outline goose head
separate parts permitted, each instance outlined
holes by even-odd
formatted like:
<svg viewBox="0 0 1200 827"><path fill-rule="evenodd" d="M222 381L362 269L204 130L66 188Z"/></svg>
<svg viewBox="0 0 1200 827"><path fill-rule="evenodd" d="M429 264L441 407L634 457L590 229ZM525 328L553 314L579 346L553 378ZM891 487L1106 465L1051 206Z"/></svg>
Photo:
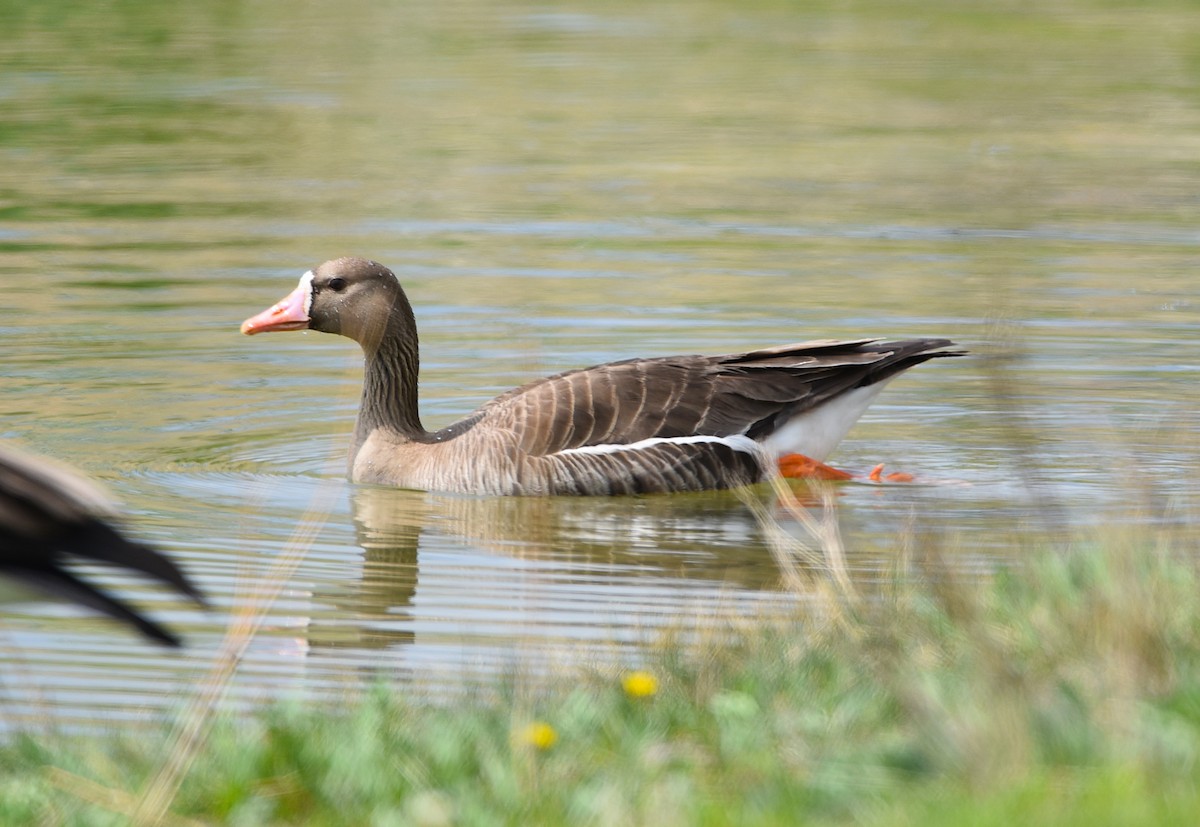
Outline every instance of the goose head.
<svg viewBox="0 0 1200 827"><path fill-rule="evenodd" d="M242 322L241 331L248 335L267 332L309 329L346 336L357 341L368 351L377 349L379 343L389 329L398 324L402 335L415 337L415 327L410 306L396 277L389 269L373 261L352 256L328 261L302 275L296 288L273 306Z"/></svg>

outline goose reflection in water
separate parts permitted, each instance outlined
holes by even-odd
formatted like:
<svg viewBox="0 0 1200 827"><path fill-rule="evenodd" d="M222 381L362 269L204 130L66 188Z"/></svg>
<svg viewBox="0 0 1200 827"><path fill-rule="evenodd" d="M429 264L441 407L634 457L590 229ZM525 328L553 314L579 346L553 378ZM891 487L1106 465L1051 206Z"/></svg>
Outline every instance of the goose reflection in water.
<svg viewBox="0 0 1200 827"><path fill-rule="evenodd" d="M736 493L725 491L642 498L504 498L438 494L363 485L353 490L352 501L357 540L363 551L362 580L314 594L316 601L335 605L337 618L354 617L350 624L327 625L315 619L308 636L314 651L324 647L387 648L420 643L438 650L437 658L492 657L498 649L565 647L580 650L597 643L642 641L648 632L726 615L756 613L795 599L780 590L782 580L757 517Z"/></svg>

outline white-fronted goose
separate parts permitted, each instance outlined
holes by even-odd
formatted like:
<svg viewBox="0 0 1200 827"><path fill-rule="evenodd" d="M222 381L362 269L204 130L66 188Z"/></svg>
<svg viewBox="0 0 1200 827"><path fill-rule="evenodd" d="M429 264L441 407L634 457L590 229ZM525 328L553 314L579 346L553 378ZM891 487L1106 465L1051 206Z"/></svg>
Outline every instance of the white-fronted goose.
<svg viewBox="0 0 1200 827"><path fill-rule="evenodd" d="M505 495L609 495L725 488L760 481L795 454L823 461L888 381L904 370L932 358L961 355L946 339L814 341L722 356L695 355L625 360L555 375L506 392L457 423L431 433L422 426L418 413L418 337L411 305L393 272L376 262L351 257L329 261L304 274L295 290L274 306L244 321L242 333L310 329L347 336L361 344L365 355L364 387L349 460L352 481L419 489Z"/></svg>
<svg viewBox="0 0 1200 827"><path fill-rule="evenodd" d="M107 518L114 511L111 501L91 483L62 466L8 446L0 445L0 571L18 580L85 605L135 627L149 637L168 645L179 646L178 637L122 602L76 576L63 565L71 556L139 571L170 586L203 605L203 597L174 563L153 549L124 536Z"/></svg>

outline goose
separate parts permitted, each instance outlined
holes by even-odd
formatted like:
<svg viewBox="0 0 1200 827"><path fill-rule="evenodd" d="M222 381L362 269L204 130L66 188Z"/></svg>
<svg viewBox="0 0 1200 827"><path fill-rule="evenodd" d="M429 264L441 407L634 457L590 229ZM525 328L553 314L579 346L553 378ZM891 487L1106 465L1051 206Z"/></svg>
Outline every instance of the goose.
<svg viewBox="0 0 1200 827"><path fill-rule="evenodd" d="M81 603L140 630L145 636L169 646L179 647L181 641L174 634L121 601L72 573L64 564L73 557L133 569L176 589L202 606L205 602L201 593L173 562L151 547L126 537L111 520L114 509L111 501L96 486L70 469L9 445L0 445L0 571L16 580Z"/></svg>
<svg viewBox="0 0 1200 827"><path fill-rule="evenodd" d="M906 369L934 358L964 355L947 339L812 341L724 355L692 355L630 359L557 374L505 392L455 424L430 432L421 425L418 409L418 336L413 310L395 274L385 266L363 258L345 257L326 262L302 275L296 288L278 303L242 322L243 334L310 329L350 337L362 347L365 363L362 394L347 469L352 482L416 489L491 495L625 495L730 488L763 481L781 468L787 476L821 471L830 453L888 381Z"/></svg>

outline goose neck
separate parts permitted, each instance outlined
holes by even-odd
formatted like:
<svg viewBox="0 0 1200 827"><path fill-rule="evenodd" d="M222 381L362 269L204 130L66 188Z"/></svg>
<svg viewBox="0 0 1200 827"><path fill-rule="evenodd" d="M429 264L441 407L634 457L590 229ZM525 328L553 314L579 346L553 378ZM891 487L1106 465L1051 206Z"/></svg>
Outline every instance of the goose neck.
<svg viewBox="0 0 1200 827"><path fill-rule="evenodd" d="M388 429L407 439L419 439L427 433L419 420L418 395L419 354L414 327L392 324L375 347L365 350L365 365L363 389L356 435L360 444L374 429Z"/></svg>

